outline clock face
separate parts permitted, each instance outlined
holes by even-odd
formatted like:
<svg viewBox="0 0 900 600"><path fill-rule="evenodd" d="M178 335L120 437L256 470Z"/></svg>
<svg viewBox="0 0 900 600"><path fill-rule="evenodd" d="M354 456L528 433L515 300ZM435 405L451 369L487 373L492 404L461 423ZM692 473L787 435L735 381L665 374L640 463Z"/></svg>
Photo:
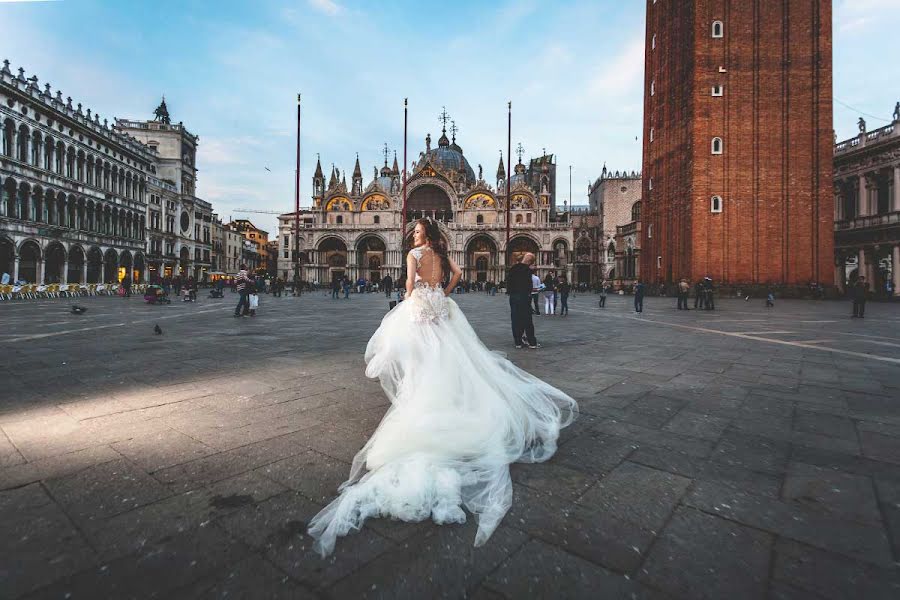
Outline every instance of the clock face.
<svg viewBox="0 0 900 600"><path fill-rule="evenodd" d="M180 223L182 231L188 231L190 224L190 219L189 215L186 211L182 213L180 219Z"/></svg>

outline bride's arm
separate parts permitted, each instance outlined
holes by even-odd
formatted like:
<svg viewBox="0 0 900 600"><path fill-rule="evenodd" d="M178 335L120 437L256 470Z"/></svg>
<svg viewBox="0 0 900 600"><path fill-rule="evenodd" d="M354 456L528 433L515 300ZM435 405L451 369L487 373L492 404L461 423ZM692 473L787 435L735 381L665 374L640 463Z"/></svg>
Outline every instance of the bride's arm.
<svg viewBox="0 0 900 600"><path fill-rule="evenodd" d="M411 295L414 287L416 268L416 260L411 250L407 255L407 269L406 290L407 298Z"/></svg>
<svg viewBox="0 0 900 600"><path fill-rule="evenodd" d="M445 296L450 296L453 290L456 286L461 277L462 273L459 267L453 259L448 257L450 265L451 273L451 277L447 287L444 289Z"/></svg>

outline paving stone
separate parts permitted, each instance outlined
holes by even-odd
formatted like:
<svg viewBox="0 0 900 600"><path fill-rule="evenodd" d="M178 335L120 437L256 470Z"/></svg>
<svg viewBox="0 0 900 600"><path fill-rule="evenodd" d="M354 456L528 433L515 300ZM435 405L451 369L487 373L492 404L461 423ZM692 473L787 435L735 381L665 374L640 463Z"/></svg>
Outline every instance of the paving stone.
<svg viewBox="0 0 900 600"><path fill-rule="evenodd" d="M693 598L759 598L765 595L767 584L772 541L772 535L685 507L679 507L671 520L653 546L645 562L638 571L638 580L660 589L676 597Z"/></svg>
<svg viewBox="0 0 900 600"><path fill-rule="evenodd" d="M581 505L563 502L515 484L512 508L505 518L503 524L523 531L546 542L560 547L592 562L620 572L630 572L638 566L642 555L653 540L654 534L644 527L591 509Z"/></svg>
<svg viewBox="0 0 900 600"><path fill-rule="evenodd" d="M877 564L890 564L892 560L890 546L884 529L879 525L860 523L830 518L795 503L790 504L713 483L699 482L685 498L684 503L694 508L817 547L827 549Z"/></svg>
<svg viewBox="0 0 900 600"><path fill-rule="evenodd" d="M510 598L655 598L663 596L624 575L612 572L540 540L530 540L487 579L485 586Z"/></svg>
<svg viewBox="0 0 900 600"><path fill-rule="evenodd" d="M611 420L599 422L594 428L599 432L626 439L637 445L646 445L660 447L695 456L704 457L709 455L713 446L711 442L691 437Z"/></svg>
<svg viewBox="0 0 900 600"><path fill-rule="evenodd" d="M659 531L690 484L690 479L627 461L618 466L578 499L578 503L614 518L625 519L637 524L654 532Z"/></svg>
<svg viewBox="0 0 900 600"><path fill-rule="evenodd" d="M0 493L0 538L3 542L0 546L0 597L13 598L94 564L98 560L95 552L61 509L45 492L39 484L33 484Z"/></svg>
<svg viewBox="0 0 900 600"><path fill-rule="evenodd" d="M60 477L83 470L97 464L119 459L123 456L108 446L96 446L91 448L20 464L0 469L0 489L8 489L49 478Z"/></svg>
<svg viewBox="0 0 900 600"><path fill-rule="evenodd" d="M187 585L247 556L248 549L213 527L201 527L179 533L168 539L139 549L136 553L113 560L83 571L39 590L29 598L64 598L92 600L98 598L137 598L170 597L168 592Z"/></svg>
<svg viewBox="0 0 900 600"><path fill-rule="evenodd" d="M76 522L82 523L86 521L101 520L143 505L149 504L171 495L171 491L147 474L125 459L120 459L89 467L79 472L59 478L46 480L45 484L54 498Z"/></svg>
<svg viewBox="0 0 900 600"><path fill-rule="evenodd" d="M894 555L900 564L900 481L877 476L874 478L880 507L881 511L884 516L885 527L889 533Z"/></svg>
<svg viewBox="0 0 900 600"><path fill-rule="evenodd" d="M298 454L261 467L256 471L302 494L307 498L318 504L325 505L337 496L340 484L347 480L350 472L350 464L330 457L311 450L305 450Z"/></svg>
<svg viewBox="0 0 900 600"><path fill-rule="evenodd" d="M573 500L580 496L600 478L600 472L589 473L564 466L552 459L548 462L523 464L519 463L511 464L511 474L513 481L530 488L565 501Z"/></svg>
<svg viewBox="0 0 900 600"><path fill-rule="evenodd" d="M856 431L854 423L851 419L839 416L813 412L801 409L798 409L795 414L794 429L799 431L839 438L848 439L856 439Z"/></svg>
<svg viewBox="0 0 900 600"><path fill-rule="evenodd" d="M2 431L0 431L0 469L24 463L25 459L19 452Z"/></svg>
<svg viewBox="0 0 900 600"><path fill-rule="evenodd" d="M374 532L367 522L360 531L338 539L334 553L323 559L312 548L313 540L307 533L308 522L323 507L294 492L286 492L263 502L248 505L218 520L218 524L234 536L262 552L266 558L294 579L315 588L331 585L355 571L381 554L395 547L394 543Z"/></svg>
<svg viewBox="0 0 900 600"><path fill-rule="evenodd" d="M877 460L890 462L896 464L900 464L900 437L897 437L869 431L860 431L859 436L863 454L867 457Z"/></svg>
<svg viewBox="0 0 900 600"><path fill-rule="evenodd" d="M870 477L846 473L796 462L791 464L785 477L782 499L791 503L798 503L813 511L818 511L825 515L831 515L837 518L879 524L881 520L873 483Z"/></svg>
<svg viewBox="0 0 900 600"><path fill-rule="evenodd" d="M336 598L445 598L464 597L479 584L486 575L494 570L527 541L528 536L520 531L500 525L483 546L473 547L477 526L474 519L470 518L465 524L438 527L427 535L416 537L399 547L391 549L380 555L360 570L346 577L328 590L329 595Z"/></svg>
<svg viewBox="0 0 900 600"><path fill-rule="evenodd" d="M845 557L785 539L779 539L775 546L775 559L773 574L775 580L787 582L797 587L830 599L858 598L891 600L900 597L900 569L896 564L888 567L882 567L855 560L849 560Z"/></svg>
<svg viewBox="0 0 900 600"><path fill-rule="evenodd" d="M598 477L612 469L637 448L636 444L624 438L606 434L591 429L579 435L559 448L551 460L553 464L559 465L587 473Z"/></svg>
<svg viewBox="0 0 900 600"><path fill-rule="evenodd" d="M160 431L132 438L128 440L111 444L115 450L146 471L152 473L166 467L185 463L215 453L215 449L200 442L191 437L172 429L167 428Z"/></svg>
<svg viewBox="0 0 900 600"><path fill-rule="evenodd" d="M791 446L787 443L730 429L723 434L710 458L725 465L741 467L752 470L779 474L785 470Z"/></svg>
<svg viewBox="0 0 900 600"><path fill-rule="evenodd" d="M169 593L170 600L186 599L264 598L268 600L312 600L318 596L293 581L284 573L259 556L252 554L244 559L221 570L217 571L194 583Z"/></svg>
<svg viewBox="0 0 900 600"><path fill-rule="evenodd" d="M682 410L666 423L663 429L673 433L706 439L714 441L718 440L729 424L731 420L694 412L687 410Z"/></svg>

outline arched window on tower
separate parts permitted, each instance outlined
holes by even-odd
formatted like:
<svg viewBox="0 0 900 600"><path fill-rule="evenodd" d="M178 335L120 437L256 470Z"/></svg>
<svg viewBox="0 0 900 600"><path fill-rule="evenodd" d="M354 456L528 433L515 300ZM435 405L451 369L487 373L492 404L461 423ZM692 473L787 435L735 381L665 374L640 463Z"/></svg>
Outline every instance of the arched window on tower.
<svg viewBox="0 0 900 600"><path fill-rule="evenodd" d="M722 213L722 201L721 196L715 195L711 197L710 211L713 213Z"/></svg>
<svg viewBox="0 0 900 600"><path fill-rule="evenodd" d="M724 38L724 24L720 21L717 20L712 22L712 38Z"/></svg>
<svg viewBox="0 0 900 600"><path fill-rule="evenodd" d="M711 154L718 155L723 154L723 140L718 137L714 137L711 142Z"/></svg>

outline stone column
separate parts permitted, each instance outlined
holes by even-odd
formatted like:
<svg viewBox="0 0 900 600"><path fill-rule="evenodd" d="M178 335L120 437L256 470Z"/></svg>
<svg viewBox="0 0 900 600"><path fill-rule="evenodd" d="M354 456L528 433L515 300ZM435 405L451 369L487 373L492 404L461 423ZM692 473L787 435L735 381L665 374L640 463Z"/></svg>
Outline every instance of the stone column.
<svg viewBox="0 0 900 600"><path fill-rule="evenodd" d="M99 282L102 283L106 283L105 274L105 266L106 262L105 257L101 259L100 267Z"/></svg>
<svg viewBox="0 0 900 600"><path fill-rule="evenodd" d="M893 291L893 295L896 297L900 297L900 244L893 246L892 257L892 269Z"/></svg>
<svg viewBox="0 0 900 600"><path fill-rule="evenodd" d="M892 211L900 211L900 165L895 165L893 168L893 186Z"/></svg>
<svg viewBox="0 0 900 600"><path fill-rule="evenodd" d="M865 216L869 214L868 209L868 193L865 174L858 175L858 185L857 214L859 216Z"/></svg>
<svg viewBox="0 0 900 600"><path fill-rule="evenodd" d="M14 264L12 276L12 282L15 283L19 278L19 273L20 259L19 255L14 255Z"/></svg>
<svg viewBox="0 0 900 600"><path fill-rule="evenodd" d="M836 259L834 277L834 282L835 286L839 291L843 292L845 285L844 281L845 273L845 261L842 256L838 256Z"/></svg>
<svg viewBox="0 0 900 600"><path fill-rule="evenodd" d="M82 265L81 284L87 284L87 277L88 261L86 257Z"/></svg>
<svg viewBox="0 0 900 600"><path fill-rule="evenodd" d="M46 283L44 279L46 271L46 260L45 256L46 252L42 252L42 256L36 265L36 283L41 284Z"/></svg>
<svg viewBox="0 0 900 600"><path fill-rule="evenodd" d="M62 272L60 276L60 284L68 284L68 257L62 262Z"/></svg>

